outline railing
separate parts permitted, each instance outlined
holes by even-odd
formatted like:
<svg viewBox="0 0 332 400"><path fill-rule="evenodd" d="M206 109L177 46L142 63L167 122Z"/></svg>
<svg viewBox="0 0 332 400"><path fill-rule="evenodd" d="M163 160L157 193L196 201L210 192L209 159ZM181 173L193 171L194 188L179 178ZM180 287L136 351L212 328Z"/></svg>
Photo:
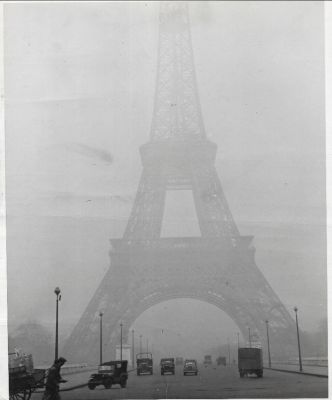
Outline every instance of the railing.
<svg viewBox="0 0 332 400"><path fill-rule="evenodd" d="M79 364L71 364L65 365L61 367L61 375L67 375L77 373L84 371L94 370L98 368L95 366L90 366L86 363L81 363ZM51 366L49 365L45 366L44 364L43 366L39 366L35 368L38 369L42 369L46 370L50 368Z"/></svg>
<svg viewBox="0 0 332 400"><path fill-rule="evenodd" d="M302 365L304 366L323 367L328 367L328 359L326 358L319 358L309 357L307 358L302 358ZM299 361L296 357L287 361L275 361L273 364L294 366L299 365Z"/></svg>
<svg viewBox="0 0 332 400"><path fill-rule="evenodd" d="M318 366L327 367L328 365L328 358L326 357L305 357L307 358L302 358L302 363L303 365L312 366ZM299 359L297 358L293 358L295 359L290 359L287 363L291 365L295 365L299 364Z"/></svg>

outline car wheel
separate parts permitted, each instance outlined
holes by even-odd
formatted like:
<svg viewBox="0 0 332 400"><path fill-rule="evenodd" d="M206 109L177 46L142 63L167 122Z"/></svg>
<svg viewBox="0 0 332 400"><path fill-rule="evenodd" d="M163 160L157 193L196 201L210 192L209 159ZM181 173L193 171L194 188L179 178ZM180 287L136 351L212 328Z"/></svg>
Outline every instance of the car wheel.
<svg viewBox="0 0 332 400"><path fill-rule="evenodd" d="M105 390L106 389L110 389L112 385L112 382L110 381L108 381L104 383Z"/></svg>
<svg viewBox="0 0 332 400"><path fill-rule="evenodd" d="M88 387L90 390L94 390L95 389L95 385L91 384L89 384Z"/></svg>

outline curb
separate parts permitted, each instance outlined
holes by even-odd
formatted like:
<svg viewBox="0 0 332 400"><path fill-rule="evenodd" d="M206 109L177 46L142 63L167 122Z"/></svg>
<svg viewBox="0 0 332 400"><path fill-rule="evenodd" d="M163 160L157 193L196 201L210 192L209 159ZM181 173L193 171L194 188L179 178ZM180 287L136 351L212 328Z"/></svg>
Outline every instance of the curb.
<svg viewBox="0 0 332 400"><path fill-rule="evenodd" d="M70 391L76 389L84 387L88 385L87 383L83 383L85 384L81 384L67 388L61 389L58 391L61 392ZM43 389L39 389L33 392L36 393L43 393L44 391L44 387Z"/></svg>
<svg viewBox="0 0 332 400"><path fill-rule="evenodd" d="M315 373L304 372L288 370L273 368L264 367L264 369L268 370L272 370L280 372L293 373L301 375L306 375L313 376L317 377L328 378L328 375L319 374Z"/></svg>
<svg viewBox="0 0 332 400"><path fill-rule="evenodd" d="M70 375L79 374L81 373L94 371L97 369L93 367L94 368L90 367L92 368L88 368L84 370L83 370L67 371L69 372L63 371L65 372L61 373L61 376L65 376Z"/></svg>
<svg viewBox="0 0 332 400"><path fill-rule="evenodd" d="M63 389L58 390L61 392L62 392L74 390L80 388L87 386L89 385L87 383L83 383L85 384L82 384L71 387Z"/></svg>

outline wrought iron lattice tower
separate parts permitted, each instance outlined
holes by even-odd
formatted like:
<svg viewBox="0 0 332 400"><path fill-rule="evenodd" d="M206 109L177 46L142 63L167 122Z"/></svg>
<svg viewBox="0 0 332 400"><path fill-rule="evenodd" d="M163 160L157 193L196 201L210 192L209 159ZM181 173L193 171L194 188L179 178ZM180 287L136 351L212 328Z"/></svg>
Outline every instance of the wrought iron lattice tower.
<svg viewBox="0 0 332 400"><path fill-rule="evenodd" d="M177 298L194 298L214 304L228 314L239 327L245 338L248 327L265 341L265 319L270 321L270 338L276 351L294 349L294 324L289 314L256 265L251 237L241 235L233 219L214 165L217 146L207 139L204 128L196 81L188 15L187 2L161 2L158 65L154 109L150 140L140 148L143 170L132 211L123 238L111 241L111 266L65 346L64 353L68 359L80 361L96 361L98 357L98 335L99 311L105 312L103 329L106 347L104 354L113 354L119 339L120 320L127 327L126 340L131 325L140 314L150 307L165 300ZM161 238L161 230L167 190L192 190L201 236L188 238L181 237Z"/></svg>

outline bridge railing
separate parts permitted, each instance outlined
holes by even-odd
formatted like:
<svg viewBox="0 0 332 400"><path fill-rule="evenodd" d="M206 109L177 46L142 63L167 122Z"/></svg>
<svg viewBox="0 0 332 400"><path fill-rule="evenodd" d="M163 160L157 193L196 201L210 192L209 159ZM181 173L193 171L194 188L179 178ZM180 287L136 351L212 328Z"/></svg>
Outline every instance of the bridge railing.
<svg viewBox="0 0 332 400"><path fill-rule="evenodd" d="M86 363L81 363L79 364L68 364L61 367L61 375L66 375L73 374L86 371L94 370L98 368L97 366L93 366L89 365ZM36 367L36 369L43 369L47 370L52 366L50 365L44 365Z"/></svg>

